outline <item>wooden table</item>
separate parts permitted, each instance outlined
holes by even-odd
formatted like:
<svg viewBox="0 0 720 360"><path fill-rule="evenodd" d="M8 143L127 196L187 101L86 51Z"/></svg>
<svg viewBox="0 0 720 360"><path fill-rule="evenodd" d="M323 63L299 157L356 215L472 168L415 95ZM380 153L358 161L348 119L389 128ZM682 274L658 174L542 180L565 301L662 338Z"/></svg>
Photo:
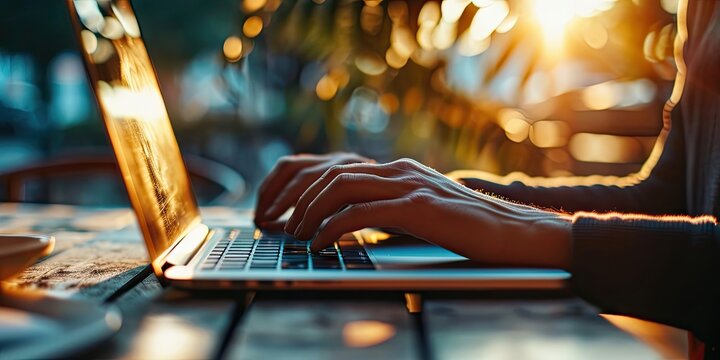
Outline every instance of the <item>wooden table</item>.
<svg viewBox="0 0 720 360"><path fill-rule="evenodd" d="M566 292L540 293L516 292L512 293L482 292L467 294L422 294L422 313L408 312L405 293L254 293L194 294L162 287L154 276L146 271L148 260L132 211L125 209L93 209L54 205L49 206L0 204L0 233L49 233L57 238L54 252L5 285L16 288L46 289L50 293L117 305L123 313L123 325L116 337L85 355L89 357L155 359L165 358L314 359L601 359L654 359L664 357L684 357L684 332L623 317L601 317L593 307ZM242 211L228 208L204 208L203 215L210 225L235 224ZM635 330L636 337L620 330L617 325Z"/></svg>

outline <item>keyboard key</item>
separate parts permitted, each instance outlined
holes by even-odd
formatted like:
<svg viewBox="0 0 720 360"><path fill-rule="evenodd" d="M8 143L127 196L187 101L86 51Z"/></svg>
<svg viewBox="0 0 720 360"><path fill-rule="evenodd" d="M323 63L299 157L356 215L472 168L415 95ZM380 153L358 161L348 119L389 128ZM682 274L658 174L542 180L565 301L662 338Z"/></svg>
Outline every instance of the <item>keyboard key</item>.
<svg viewBox="0 0 720 360"><path fill-rule="evenodd" d="M316 262L320 263L321 262L338 262L340 261L339 258L335 257L314 257L313 255L312 259L314 263Z"/></svg>
<svg viewBox="0 0 720 360"><path fill-rule="evenodd" d="M225 255L228 256L241 256L248 257L250 254L250 252L229 252Z"/></svg>
<svg viewBox="0 0 720 360"><path fill-rule="evenodd" d="M367 257L367 255L364 250L355 250L349 251L341 250L341 254L345 257L351 258L354 257Z"/></svg>
<svg viewBox="0 0 720 360"><path fill-rule="evenodd" d="M236 268L243 268L245 267L247 263L245 262L225 262L220 265L221 268L235 267Z"/></svg>
<svg viewBox="0 0 720 360"><path fill-rule="evenodd" d="M251 244L232 244L234 245L230 246L230 249L252 249L253 245Z"/></svg>
<svg viewBox="0 0 720 360"><path fill-rule="evenodd" d="M286 269L291 270L289 269L296 270L303 270L308 269L308 267L307 263L283 263L282 266L283 269Z"/></svg>
<svg viewBox="0 0 720 360"><path fill-rule="evenodd" d="M250 264L250 269L272 269L272 270L276 269L276 266L274 265L262 264L252 264L251 266Z"/></svg>
<svg viewBox="0 0 720 360"><path fill-rule="evenodd" d="M220 265L220 270L241 270L245 269L245 264L241 264L237 265L233 264L223 264L225 265Z"/></svg>
<svg viewBox="0 0 720 360"><path fill-rule="evenodd" d="M249 258L245 257L227 257L222 259L223 262L247 262Z"/></svg>
<svg viewBox="0 0 720 360"><path fill-rule="evenodd" d="M304 250L297 250L283 251L284 255L298 255L302 256L307 257L308 253L307 250L306 250L302 249Z"/></svg>
<svg viewBox="0 0 720 360"><path fill-rule="evenodd" d="M253 263L254 262L277 262L278 260L278 258L274 257L256 257L258 256L252 258Z"/></svg>
<svg viewBox="0 0 720 360"><path fill-rule="evenodd" d="M246 257L227 257L223 259L223 261L228 262L233 262L248 261L248 258Z"/></svg>
<svg viewBox="0 0 720 360"><path fill-rule="evenodd" d="M270 232L261 233L251 229L228 231L227 236L217 243L215 247L208 255L200 267L204 270L211 270L215 269L241 271L248 269L269 270L280 268L287 270L303 270L338 271L344 268L348 270L374 270L372 262L362 246L355 241L342 241L337 243L335 247L329 247L316 254L309 254L309 242L298 240L284 233Z"/></svg>
<svg viewBox="0 0 720 360"><path fill-rule="evenodd" d="M304 263L302 264L306 264L309 262L305 259L284 259L283 258L282 263L291 264L299 264Z"/></svg>
<svg viewBox="0 0 720 360"><path fill-rule="evenodd" d="M308 260L307 256L284 256L282 262L282 267L285 268L307 268L308 264Z"/></svg>

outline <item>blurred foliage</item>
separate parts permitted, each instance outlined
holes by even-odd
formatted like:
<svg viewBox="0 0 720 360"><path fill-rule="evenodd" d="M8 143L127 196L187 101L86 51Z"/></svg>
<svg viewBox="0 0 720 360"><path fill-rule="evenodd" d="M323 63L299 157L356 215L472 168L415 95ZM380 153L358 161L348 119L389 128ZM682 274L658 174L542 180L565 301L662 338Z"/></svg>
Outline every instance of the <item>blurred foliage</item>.
<svg viewBox="0 0 720 360"><path fill-rule="evenodd" d="M245 175L251 187L257 184L279 156L293 152L356 151L383 161L407 155L444 171L460 168L480 169L502 174L519 170L535 175L623 174L636 170L649 152L660 126L660 111L673 77L672 49L674 0L455 0L433 1L376 0L185 0L181 1L137 0L133 3L183 150L225 163ZM76 148L108 147L101 122L85 79L64 0L0 1L0 169ZM82 108L64 121L60 113Z"/></svg>
<svg viewBox="0 0 720 360"><path fill-rule="evenodd" d="M446 170L456 167L472 167L503 173L519 169L538 175L560 175L583 171L571 160L600 160L603 166L589 168L585 171L626 172L641 163L659 128L659 108L674 74L672 60L673 17L671 4L654 1L593 0L573 1L552 0L478 1L310 1L241 0L237 32L226 39L224 50L228 66L237 69L236 78L259 78L271 83L279 75L278 86L286 90L286 102L324 100L325 123L288 113L286 127L300 146L325 132L331 149L352 149L383 159L401 155L414 157ZM615 135L635 136L634 140L595 138L597 146L577 146L576 154L568 147L575 133L603 133L602 117L615 117L617 121L608 122L606 131ZM621 147L619 156L607 159L586 152L600 151L611 140ZM591 116L596 124L578 126L576 119ZM231 98L241 98L244 94L228 92ZM240 116L247 116L244 107L238 106Z"/></svg>

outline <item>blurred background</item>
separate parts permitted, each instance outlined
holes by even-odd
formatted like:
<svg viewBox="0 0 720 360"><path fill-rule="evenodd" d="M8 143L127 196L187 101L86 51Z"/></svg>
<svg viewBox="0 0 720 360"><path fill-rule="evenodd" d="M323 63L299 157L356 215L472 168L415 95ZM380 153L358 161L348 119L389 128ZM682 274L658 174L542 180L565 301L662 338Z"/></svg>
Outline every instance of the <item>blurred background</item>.
<svg viewBox="0 0 720 360"><path fill-rule="evenodd" d="M410 156L443 172L459 169L477 169L503 175L518 170L534 176L622 175L638 170L650 151L661 126L661 110L675 75L672 51L677 3L672 0L459 0L432 1L372 0L137 0L133 2L183 153L209 161L248 190L231 201L238 205L253 204L251 194L279 156L300 152L354 151L381 161ZM0 2L0 175L57 161L112 153L83 66L64 1L38 0ZM24 201L101 205L125 204L127 200L116 173L90 172L50 180L39 175L23 184ZM214 199L213 187L194 180L202 204Z"/></svg>

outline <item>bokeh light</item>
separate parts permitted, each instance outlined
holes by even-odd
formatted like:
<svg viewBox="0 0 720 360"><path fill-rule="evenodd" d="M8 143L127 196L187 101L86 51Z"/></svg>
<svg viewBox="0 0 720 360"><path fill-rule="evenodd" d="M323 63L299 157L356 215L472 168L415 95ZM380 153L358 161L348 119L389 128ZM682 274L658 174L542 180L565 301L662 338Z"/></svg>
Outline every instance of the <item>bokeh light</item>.
<svg viewBox="0 0 720 360"><path fill-rule="evenodd" d="M223 45L223 53L226 59L231 62L236 62L241 58L243 51L243 44L241 39L235 36L229 36L225 41Z"/></svg>
<svg viewBox="0 0 720 360"><path fill-rule="evenodd" d="M251 16L244 22L243 27L243 33L249 38L253 38L259 35L263 28L263 21L261 17L257 16Z"/></svg>

